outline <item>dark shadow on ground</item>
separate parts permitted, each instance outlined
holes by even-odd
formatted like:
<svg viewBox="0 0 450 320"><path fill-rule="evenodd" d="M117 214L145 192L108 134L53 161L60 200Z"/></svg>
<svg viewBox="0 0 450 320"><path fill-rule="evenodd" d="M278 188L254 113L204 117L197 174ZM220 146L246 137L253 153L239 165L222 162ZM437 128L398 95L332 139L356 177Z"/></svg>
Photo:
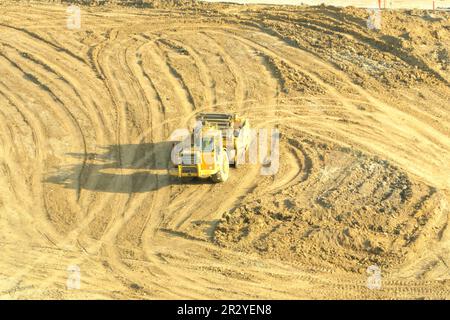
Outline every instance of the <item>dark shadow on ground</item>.
<svg viewBox="0 0 450 320"><path fill-rule="evenodd" d="M57 184L76 191L87 190L116 193L139 193L157 190L166 186L180 184L195 185L213 183L208 179L201 179L183 180L169 175L168 168L172 166L170 159L170 155L174 142L169 141L154 143L112 145L100 148L101 152L89 153L70 153L66 156L79 160L78 164L62 167L54 174L50 175L45 181L46 183Z"/></svg>

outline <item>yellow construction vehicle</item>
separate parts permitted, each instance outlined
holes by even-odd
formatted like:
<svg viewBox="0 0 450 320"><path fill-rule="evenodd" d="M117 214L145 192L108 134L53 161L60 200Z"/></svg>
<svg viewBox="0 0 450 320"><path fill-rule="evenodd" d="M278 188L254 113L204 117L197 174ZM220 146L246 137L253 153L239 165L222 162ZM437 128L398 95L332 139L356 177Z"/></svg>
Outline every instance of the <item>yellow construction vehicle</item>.
<svg viewBox="0 0 450 320"><path fill-rule="evenodd" d="M241 163L245 162L245 154L250 144L251 139L250 128L250 124L248 119L237 115L236 113L199 113L196 117L197 123L201 123L204 126L217 126L217 129L222 132L223 145L226 151L231 164L234 164L236 168Z"/></svg>
<svg viewBox="0 0 450 320"><path fill-rule="evenodd" d="M245 161L245 155L250 143L250 125L248 119L242 118L236 114L220 113L201 113L196 116L197 124L192 133L183 143L185 147L181 150L175 168L169 172L181 178L186 177L210 178L215 182L224 182L228 179L230 162L236 166Z"/></svg>

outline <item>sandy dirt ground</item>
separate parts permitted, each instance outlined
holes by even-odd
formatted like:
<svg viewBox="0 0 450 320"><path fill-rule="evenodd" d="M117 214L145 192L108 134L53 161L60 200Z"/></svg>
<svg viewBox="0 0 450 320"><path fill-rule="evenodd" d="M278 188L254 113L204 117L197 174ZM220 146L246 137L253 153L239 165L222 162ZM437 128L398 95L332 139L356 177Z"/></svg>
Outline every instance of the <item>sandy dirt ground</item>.
<svg viewBox="0 0 450 320"><path fill-rule="evenodd" d="M434 1L435 9L442 8L450 8L450 0L381 0L381 2L378 0L231 0L227 1L215 0L202 0L209 2L229 2L241 4L271 4L294 5L318 5L325 4L335 6L351 6L367 8L378 8L380 7L388 9L421 9L432 10Z"/></svg>
<svg viewBox="0 0 450 320"><path fill-rule="evenodd" d="M275 7L210 4L141 8L114 6L81 7L81 29L69 30L66 25L67 5L0 1L0 299L182 299L313 299L450 299L450 234L449 223L450 169L450 34L449 13L430 14L416 10L383 12L380 32L367 27L368 12L363 9L325 7ZM279 172L272 176L261 175L261 165L247 164L231 171L230 180L220 185L201 180L182 183L167 174L171 144L167 139L176 128L189 128L197 111L213 111L237 112L248 117L255 128L276 128L281 132ZM377 290L367 288L367 267L380 267L383 285ZM69 289L65 286L72 265L80 269L81 289Z"/></svg>

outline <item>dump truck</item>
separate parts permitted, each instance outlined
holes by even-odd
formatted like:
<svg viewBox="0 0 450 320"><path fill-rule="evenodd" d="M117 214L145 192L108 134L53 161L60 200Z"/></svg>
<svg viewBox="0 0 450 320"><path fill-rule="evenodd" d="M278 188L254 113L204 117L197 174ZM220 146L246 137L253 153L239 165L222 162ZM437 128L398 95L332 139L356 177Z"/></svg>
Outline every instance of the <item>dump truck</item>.
<svg viewBox="0 0 450 320"><path fill-rule="evenodd" d="M210 178L215 182L224 182L228 179L230 163L236 167L245 160L245 155L250 143L251 136L249 120L234 113L200 113L196 115L196 125L192 133L183 144L185 147L181 150L178 158L179 160L171 174L180 178L189 177Z"/></svg>

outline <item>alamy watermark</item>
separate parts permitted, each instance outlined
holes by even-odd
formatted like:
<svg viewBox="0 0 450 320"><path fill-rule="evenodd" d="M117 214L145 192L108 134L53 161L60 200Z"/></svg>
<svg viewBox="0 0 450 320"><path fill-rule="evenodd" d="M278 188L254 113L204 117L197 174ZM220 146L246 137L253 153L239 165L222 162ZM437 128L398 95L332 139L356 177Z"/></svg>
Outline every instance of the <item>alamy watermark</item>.
<svg viewBox="0 0 450 320"><path fill-rule="evenodd" d="M70 5L67 9L66 11L67 15L66 25L68 29L73 30L77 30L81 28L81 10L78 6L72 5Z"/></svg>
<svg viewBox="0 0 450 320"><path fill-rule="evenodd" d="M381 269L376 265L372 265L368 267L366 271L369 276L368 275L367 282L367 288L371 290L380 290L382 286L382 282Z"/></svg>
<svg viewBox="0 0 450 320"><path fill-rule="evenodd" d="M382 24L382 17L381 10L379 9L368 9L369 15L368 19L367 20L367 27L371 30L377 30L375 31L381 30Z"/></svg>
<svg viewBox="0 0 450 320"><path fill-rule="evenodd" d="M78 265L69 265L67 269L68 273L66 284L67 289L70 290L80 289L81 287L81 276L80 269Z"/></svg>

